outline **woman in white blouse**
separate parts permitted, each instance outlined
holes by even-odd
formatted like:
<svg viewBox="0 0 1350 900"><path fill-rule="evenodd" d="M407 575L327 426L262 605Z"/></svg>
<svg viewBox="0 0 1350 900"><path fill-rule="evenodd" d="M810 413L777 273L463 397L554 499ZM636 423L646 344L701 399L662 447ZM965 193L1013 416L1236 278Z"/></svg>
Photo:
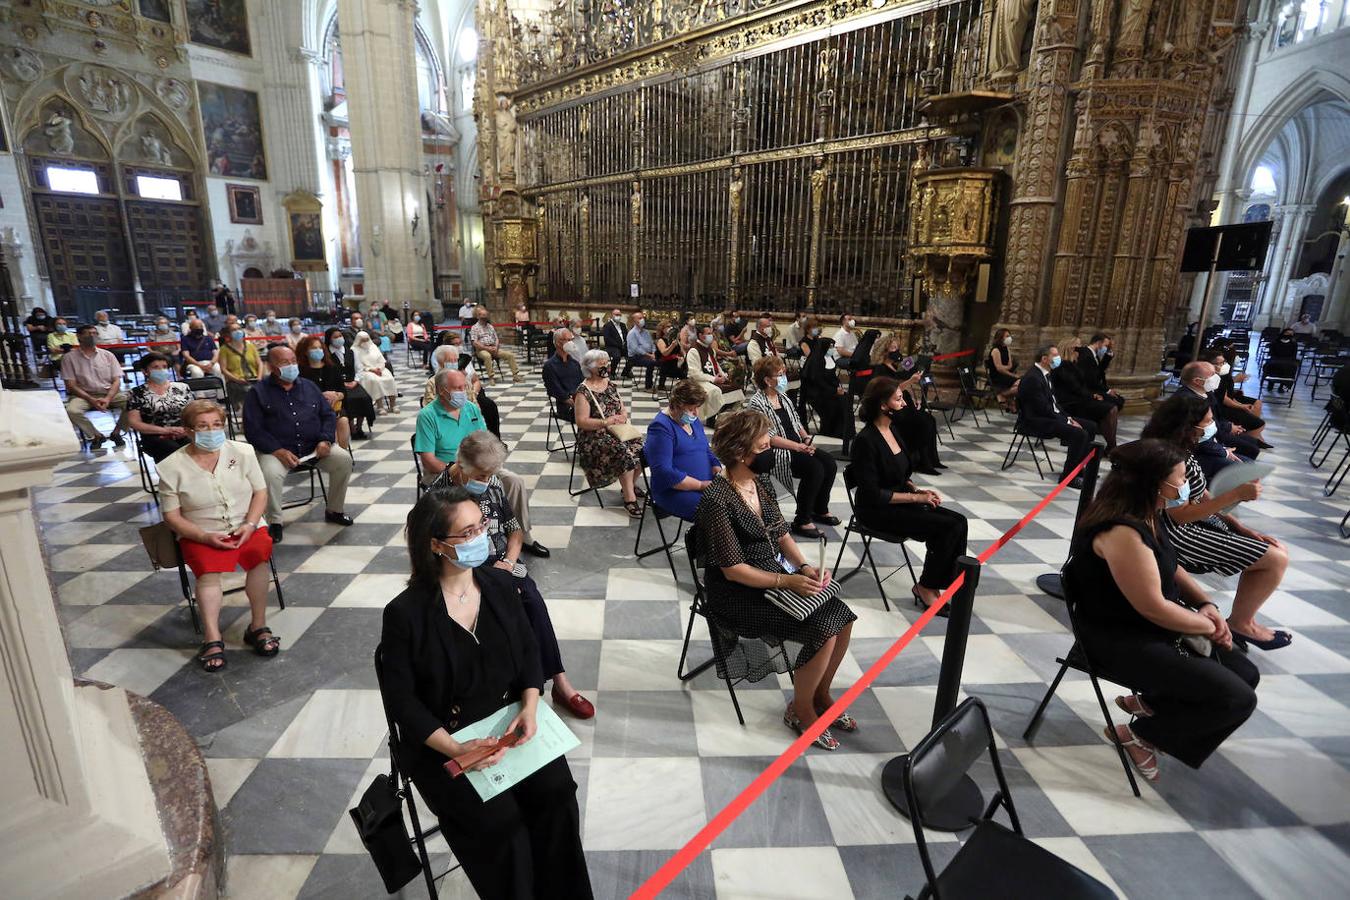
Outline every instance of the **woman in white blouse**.
<svg viewBox="0 0 1350 900"><path fill-rule="evenodd" d="M251 445L226 439L224 411L212 400L195 400L185 407L181 418L193 441L158 464L160 501L165 523L178 535L181 554L197 579L197 596L205 639L197 660L206 672L218 672L227 665L218 621L222 598L221 575L241 567L246 571L245 590L252 613L243 641L260 656L271 657L279 652L280 640L265 623L272 541L267 529L259 527L267 502L268 490Z"/></svg>
<svg viewBox="0 0 1350 900"><path fill-rule="evenodd" d="M382 399L388 411L392 412L396 410L397 384L385 358L368 333L362 330L355 337L353 349L357 380L377 405Z"/></svg>

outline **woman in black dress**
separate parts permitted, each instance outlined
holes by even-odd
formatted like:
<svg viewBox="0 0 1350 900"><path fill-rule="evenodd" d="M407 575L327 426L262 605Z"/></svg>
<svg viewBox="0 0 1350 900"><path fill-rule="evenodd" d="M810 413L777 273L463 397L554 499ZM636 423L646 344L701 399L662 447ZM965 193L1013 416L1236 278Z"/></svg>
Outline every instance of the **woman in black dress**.
<svg viewBox="0 0 1350 900"><path fill-rule="evenodd" d="M1291 328L1286 327L1270 345L1268 356L1262 371L1262 383L1269 388L1269 378L1283 379L1278 383L1279 393L1286 393L1292 380L1297 374L1299 345Z"/></svg>
<svg viewBox="0 0 1350 900"><path fill-rule="evenodd" d="M835 596L800 621L772 604L765 593L776 588L810 598L832 587L830 573L810 565L791 537L768 476L775 463L769 439L769 421L759 412L745 408L722 416L713 438L713 449L725 467L705 490L696 514L697 539L704 559L708 617L712 623L743 637L756 638L779 652L746 661L746 679L755 681L791 666L794 696L785 709L784 723L799 733L832 705L831 682L848 648L854 613ZM846 714L833 721L832 728L851 733L859 726ZM828 728L815 743L828 751L840 746Z"/></svg>
<svg viewBox="0 0 1350 900"><path fill-rule="evenodd" d="M337 414L335 438L338 445L350 451L351 431L351 421L343 415L344 401L344 386L341 371L324 348L321 338L317 335L307 335L299 340L294 351L302 376L314 382Z"/></svg>
<svg viewBox="0 0 1350 900"><path fill-rule="evenodd" d="M873 378L864 394L860 413L866 424L857 438L850 468L855 483L854 504L859 521L870 528L923 542L926 548L923 570L913 590L916 605L925 608L934 603L957 574L956 559L966 552L968 527L965 516L942 506L943 499L936 491L918 489L910 479L911 467L892 416L902 408L904 400L897 381L884 376Z"/></svg>
<svg viewBox="0 0 1350 900"><path fill-rule="evenodd" d="M996 330L986 361L986 367L990 385L997 393L998 399L1005 409L1009 407L1016 392L1018 379L1016 375L1016 361L1011 352L1013 339L1010 331L1006 328Z"/></svg>
<svg viewBox="0 0 1350 900"><path fill-rule="evenodd" d="M576 786L565 758L559 757L487 803L465 777L453 778L442 768L448 759L493 739L456 742L450 734L517 701L522 709L506 730L533 737L543 681L537 645L509 572L484 565L490 553L485 521L476 500L462 487L429 490L408 515L406 533L412 571L407 588L385 607L381 640L384 699L402 734L402 763L439 822L442 832L478 895L486 899L590 898L592 894L580 837ZM502 750L474 768L491 768L509 751Z"/></svg>
<svg viewBox="0 0 1350 900"><path fill-rule="evenodd" d="M376 420L376 412L373 400L365 389L361 387L356 378L356 365L353 350L346 343L346 338L342 330L336 327L330 327L324 331L324 345L328 355L327 362L341 374L343 398L343 413L351 422L353 438L366 438L362 423L372 426Z"/></svg>
<svg viewBox="0 0 1350 900"><path fill-rule="evenodd" d="M940 461L938 454L938 422L928 409L921 385L925 371L917 365L914 357L902 354L900 336L893 332L890 336L875 343L871 356L875 376L885 376L897 379L905 404L893 417L892 421L914 471L931 476L939 475L941 470L947 468Z"/></svg>
<svg viewBox="0 0 1350 900"><path fill-rule="evenodd" d="M1134 718L1105 737L1123 744L1137 771L1150 782L1158 779L1159 753L1171 755L1196 769L1254 712L1259 671L1243 654L1234 651L1232 635L1222 613L1178 563L1166 530L1159 522L1159 510L1186 502L1185 451L1157 439L1143 439L1119 447L1111 456L1113 468L1078 524L1062 574L1067 598L1074 604L1078 636L1090 658L1135 691L1114 701Z"/></svg>

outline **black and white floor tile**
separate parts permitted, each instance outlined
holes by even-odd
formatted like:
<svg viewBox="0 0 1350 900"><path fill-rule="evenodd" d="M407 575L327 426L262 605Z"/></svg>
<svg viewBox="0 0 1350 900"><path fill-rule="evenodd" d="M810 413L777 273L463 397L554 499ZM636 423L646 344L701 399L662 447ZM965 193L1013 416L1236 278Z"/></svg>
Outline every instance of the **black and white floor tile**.
<svg viewBox="0 0 1350 900"><path fill-rule="evenodd" d="M384 895L345 812L383 766L385 729L371 663L383 605L401 589L407 566L400 525L417 494L408 444L422 378L404 371L401 411L378 421L372 438L357 442L347 530L323 523L319 504L292 510L276 559L288 608L270 616L285 649L270 661L239 648L246 617L242 593L226 599L227 671L208 676L190 662L198 645L173 572L152 573L135 529L159 519L128 451L97 451L59 466L53 485L38 491L38 509L76 673L146 694L180 717L206 754L223 825L230 896L360 898ZM962 687L989 704L1022 823L1033 838L1130 897L1345 896L1350 880L1350 547L1335 534L1350 486L1328 501L1306 455L1321 409L1302 388L1294 406L1269 408L1270 458L1282 465L1242 516L1289 542L1295 563L1265 609L1266 620L1297 633L1292 648L1253 656L1263 674L1258 712L1200 772L1166 762L1163 780L1135 800L1109 747L1087 681L1071 674L1061 686L1033 743L1020 735L1069 641L1062 605L1037 591L1034 578L1060 566L1077 495L1060 497L989 563L982 575ZM531 485L535 536L554 553L529 565L548 600L570 677L598 707L596 720L571 724L582 743L569 758L581 789L583 832L597 897L626 897L791 742L780 720L787 682L762 683L739 691L748 724L738 725L723 687L709 672L684 685L674 677L691 590L685 555L676 553L677 583L661 555L635 560L634 531L614 489L570 498L568 460L546 450L544 390L536 369L521 383L494 386L513 469ZM879 770L929 729L945 623L939 619L890 666L852 708L862 727L837 753L808 752L673 884L669 896L887 898L918 890L922 877L909 823L892 810L879 791ZM969 516L972 552L986 548L1051 489L1024 455L1010 472L999 472L1011 421L994 412L991 427L961 421L942 451L950 470L929 482ZM870 578L848 581L844 594L860 617L838 684L842 691L918 616L906 602L885 612ZM637 423L658 409L645 393L628 391ZM461 872L443 881L444 897L473 896ZM939 864L955 852L955 837L930 832ZM1232 581L1210 580L1220 604L1232 600ZM904 573L886 584L892 596L905 596ZM699 624L693 653L705 657L708 641ZM884 547L881 562L898 566L898 551ZM834 511L848 510L840 483Z"/></svg>

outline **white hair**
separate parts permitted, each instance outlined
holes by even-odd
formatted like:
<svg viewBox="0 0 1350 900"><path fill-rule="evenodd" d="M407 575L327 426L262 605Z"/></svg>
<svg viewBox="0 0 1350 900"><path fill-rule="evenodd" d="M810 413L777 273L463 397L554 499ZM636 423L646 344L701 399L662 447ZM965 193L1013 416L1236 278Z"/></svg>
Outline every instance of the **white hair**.
<svg viewBox="0 0 1350 900"><path fill-rule="evenodd" d="M580 364L583 372L587 374L593 374L599 370L602 365L609 365L611 361L609 355L605 350L593 349L586 352L581 359Z"/></svg>
<svg viewBox="0 0 1350 900"><path fill-rule="evenodd" d="M477 473L496 473L504 463L507 455L506 446L488 430L473 431L461 441L457 454L457 460L461 466Z"/></svg>
<svg viewBox="0 0 1350 900"><path fill-rule="evenodd" d="M453 361L457 363L459 354L457 348L451 345L445 344L439 346L433 351L432 356L433 362L436 363L437 368L443 367Z"/></svg>

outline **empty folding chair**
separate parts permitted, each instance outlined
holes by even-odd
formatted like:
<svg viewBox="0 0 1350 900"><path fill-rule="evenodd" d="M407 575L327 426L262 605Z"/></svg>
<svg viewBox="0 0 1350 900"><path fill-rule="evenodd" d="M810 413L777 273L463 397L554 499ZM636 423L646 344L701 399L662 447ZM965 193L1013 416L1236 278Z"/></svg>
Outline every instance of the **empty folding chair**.
<svg viewBox="0 0 1350 900"><path fill-rule="evenodd" d="M658 552L664 552L672 573L673 580L678 583L678 577L670 549L679 541L685 521L681 518L661 507L655 501L652 495L650 482L647 473L648 464L644 452L639 451L639 459L644 489L646 493L641 517L634 543L634 554L637 559L644 559ZM646 550L640 550L640 544L643 528L649 512L654 520L660 539L660 545ZM673 537L667 537L662 522L673 517L677 522L677 531Z"/></svg>
<svg viewBox="0 0 1350 900"><path fill-rule="evenodd" d="M1038 476L1044 480L1047 471L1053 474L1054 470L1047 447L1043 438L1033 435L1026 431L1020 417L1015 421L1011 439L1000 470L1005 471L1014 465L1023 447L1027 446L1036 465ZM1040 454L1044 455L1046 469L1042 469Z"/></svg>

